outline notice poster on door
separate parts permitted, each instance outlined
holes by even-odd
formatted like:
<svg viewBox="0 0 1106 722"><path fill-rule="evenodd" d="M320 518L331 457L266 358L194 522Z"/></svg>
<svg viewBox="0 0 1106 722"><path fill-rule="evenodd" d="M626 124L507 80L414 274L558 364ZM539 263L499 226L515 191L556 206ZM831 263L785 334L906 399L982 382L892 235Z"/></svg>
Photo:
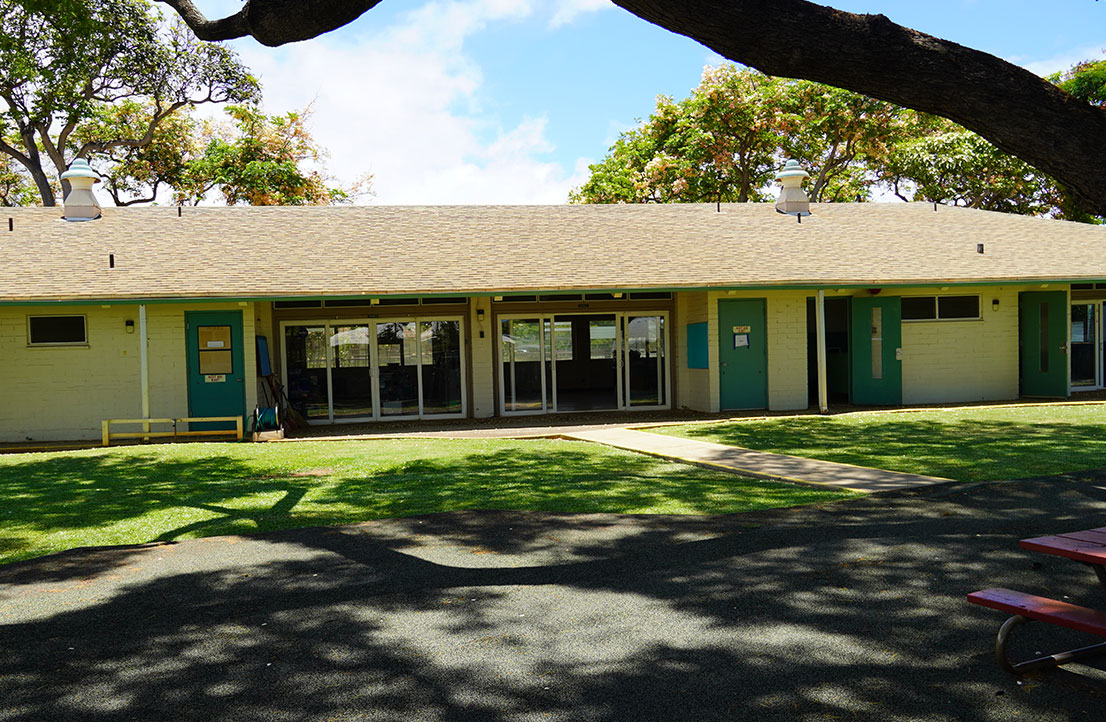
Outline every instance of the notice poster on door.
<svg viewBox="0 0 1106 722"><path fill-rule="evenodd" d="M733 348L745 348L749 347L749 334L745 333L735 333L733 336Z"/></svg>

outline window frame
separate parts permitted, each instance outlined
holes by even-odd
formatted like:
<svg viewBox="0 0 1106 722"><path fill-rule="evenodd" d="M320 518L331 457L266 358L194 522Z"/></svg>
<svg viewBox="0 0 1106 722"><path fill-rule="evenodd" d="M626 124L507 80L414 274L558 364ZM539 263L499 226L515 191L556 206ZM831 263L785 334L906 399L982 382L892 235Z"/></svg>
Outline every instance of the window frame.
<svg viewBox="0 0 1106 722"><path fill-rule="evenodd" d="M27 343L27 348L74 347L89 347L88 325L87 314L28 314L26 323ZM34 341L32 334L32 320L43 318L81 318L83 333L83 340L79 341Z"/></svg>
<svg viewBox="0 0 1106 722"><path fill-rule="evenodd" d="M917 299L922 298L933 299L933 317L925 318L910 318L902 317L900 322L907 323L957 322L981 321L983 319L982 294L950 294L932 294L904 296L899 297L903 299ZM977 315L970 317L955 317L947 318L941 317L940 308L940 298L975 298L977 302Z"/></svg>

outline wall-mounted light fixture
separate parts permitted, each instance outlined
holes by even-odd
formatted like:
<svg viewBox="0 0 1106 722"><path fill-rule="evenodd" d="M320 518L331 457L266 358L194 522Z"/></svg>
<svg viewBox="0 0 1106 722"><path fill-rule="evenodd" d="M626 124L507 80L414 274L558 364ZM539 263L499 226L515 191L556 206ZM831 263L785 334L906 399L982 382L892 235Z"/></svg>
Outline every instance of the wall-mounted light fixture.
<svg viewBox="0 0 1106 722"><path fill-rule="evenodd" d="M879 294L882 290L882 288L869 288L868 291L870 294L874 296Z"/></svg>
<svg viewBox="0 0 1106 722"><path fill-rule="evenodd" d="M992 311L998 311L999 309L1000 303L999 299L995 298L996 299L993 299L991 303Z"/></svg>
<svg viewBox="0 0 1106 722"><path fill-rule="evenodd" d="M613 298L617 299L621 299L623 297L623 293L619 292L617 292L612 294Z"/></svg>
<svg viewBox="0 0 1106 722"><path fill-rule="evenodd" d="M134 320L128 319L125 322L125 327L126 333L131 334L135 333L135 324Z"/></svg>
<svg viewBox="0 0 1106 722"><path fill-rule="evenodd" d="M379 298L370 298L370 304L371 306L375 306L379 304Z"/></svg>
<svg viewBox="0 0 1106 722"><path fill-rule="evenodd" d="M477 309L477 320L481 322L483 322L485 318L485 310L483 309Z"/></svg>

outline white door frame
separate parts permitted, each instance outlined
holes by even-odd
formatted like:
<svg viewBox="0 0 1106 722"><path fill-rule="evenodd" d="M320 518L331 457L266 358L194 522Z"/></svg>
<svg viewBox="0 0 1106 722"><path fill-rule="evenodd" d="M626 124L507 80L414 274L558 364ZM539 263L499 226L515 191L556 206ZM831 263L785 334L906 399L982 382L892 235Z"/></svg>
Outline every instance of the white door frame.
<svg viewBox="0 0 1106 722"><path fill-rule="evenodd" d="M281 351L281 378L284 390L288 389L288 352L286 340L286 328L290 326L306 326L323 327L328 340L326 348L326 368L328 415L326 419L308 420L308 425L423 419L445 419L468 418L467 359L465 339L465 319L460 315L447 316L402 316L382 318L346 318L283 320L279 324ZM459 323L458 332L460 361L461 409L460 413L440 414L425 414L424 407L421 341L418 337L420 324L437 321L454 321ZM377 324L406 323L416 323L416 360L418 392L418 410L416 414L393 415L382 415L380 405L379 371L377 339ZM372 405L372 416L334 418L332 370L333 366L333 347L328 343L334 326L367 326L369 331L369 365L371 377Z"/></svg>
<svg viewBox="0 0 1106 722"><path fill-rule="evenodd" d="M495 356L499 386L499 413L504 416L524 416L557 413L556 374L557 362L553 353L556 330L555 317L574 316L614 316L616 359L616 408L573 412L576 413L601 413L615 411L648 411L671 409L671 367L670 341L671 333L670 312L665 310L642 310L636 311L524 312L498 313L493 321L496 335ZM541 409L507 411L505 382L502 321L525 320L536 321L539 326L541 393ZM664 326L661 342L664 352L658 372L663 374L665 404L645 406L630 406L627 385L629 381L627 368L629 349L624 331L630 317L661 317ZM548 382L545 365L548 361L551 365ZM548 324L548 339L545 331ZM516 386L512 383L512 392Z"/></svg>

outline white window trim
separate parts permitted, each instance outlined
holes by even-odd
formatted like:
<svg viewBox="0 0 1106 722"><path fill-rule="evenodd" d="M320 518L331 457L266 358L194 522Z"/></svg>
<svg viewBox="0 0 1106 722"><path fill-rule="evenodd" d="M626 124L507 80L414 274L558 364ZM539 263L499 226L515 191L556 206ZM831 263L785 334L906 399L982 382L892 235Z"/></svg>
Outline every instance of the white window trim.
<svg viewBox="0 0 1106 722"><path fill-rule="evenodd" d="M48 348L71 347L89 347L88 335L88 322L86 314L29 314L26 321L27 345L28 348ZM82 322L84 333L84 341L58 342L33 342L31 332L31 320L39 318L78 318L82 318Z"/></svg>

